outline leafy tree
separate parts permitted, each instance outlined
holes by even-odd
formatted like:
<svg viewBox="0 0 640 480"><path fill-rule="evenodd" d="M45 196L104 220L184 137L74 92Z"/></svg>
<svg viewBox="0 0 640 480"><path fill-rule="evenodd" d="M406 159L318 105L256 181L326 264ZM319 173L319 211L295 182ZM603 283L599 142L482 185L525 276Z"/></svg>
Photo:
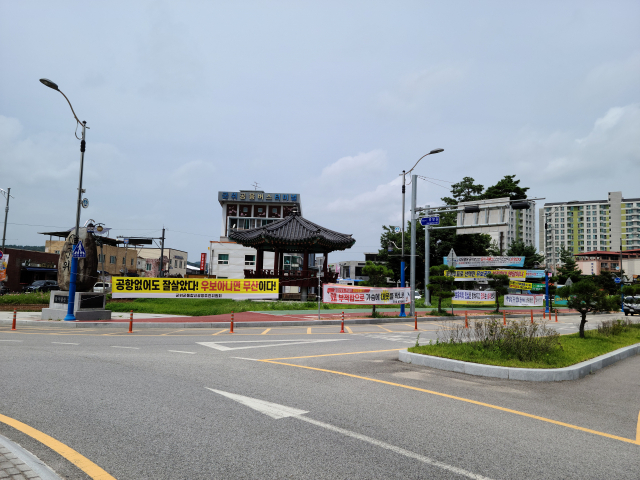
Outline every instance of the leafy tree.
<svg viewBox="0 0 640 480"><path fill-rule="evenodd" d="M509 276L507 275L493 274L491 273L487 275L489 280L489 284L496 294L495 303L496 301L496 308L495 312L499 314L499 297L507 294L510 282Z"/></svg>
<svg viewBox="0 0 640 480"><path fill-rule="evenodd" d="M367 261L365 266L362 270L363 276L367 276L370 278L366 281L361 283L361 285L376 287L383 287L387 286L387 278L393 277L393 271L384 265L382 264ZM372 304L372 316L375 316L376 310L376 305Z"/></svg>
<svg viewBox="0 0 640 480"><path fill-rule="evenodd" d="M558 269L558 274L560 282L564 284L569 277L573 283L579 282L583 278L581 270L578 267L572 252L561 246L560 255L560 260L563 264Z"/></svg>
<svg viewBox="0 0 640 480"><path fill-rule="evenodd" d="M531 245L526 245L522 240L518 240L511 243L506 253L507 256L525 256L524 268L529 269L533 269L536 265L544 262L544 255L538 254L535 247Z"/></svg>
<svg viewBox="0 0 640 480"><path fill-rule="evenodd" d="M587 313L591 312L608 311L607 293L596 285L594 281L590 279L586 279L569 286L559 288L557 294L562 298L567 298L567 304L569 308L577 310L581 315L581 323L579 329L580 337L584 339L584 326L587 322L586 317Z"/></svg>
<svg viewBox="0 0 640 480"><path fill-rule="evenodd" d="M527 195L526 193L529 187L519 187L520 180L514 180L515 175L505 175L504 178L497 182L495 185L488 187L481 197L483 199L489 199L509 197L512 200L517 200L526 199Z"/></svg>
<svg viewBox="0 0 640 480"><path fill-rule="evenodd" d="M464 177L462 181L452 185L451 190L452 197L443 197L442 200L448 205L457 205L458 203L482 199L483 185L475 184L475 180L471 177Z"/></svg>
<svg viewBox="0 0 640 480"><path fill-rule="evenodd" d="M615 283L616 273L608 271L601 271L600 275L594 275L590 277L600 288L604 290L610 295L620 295L620 284Z"/></svg>
<svg viewBox="0 0 640 480"><path fill-rule="evenodd" d="M452 298L454 294L453 290L455 289L454 285L455 279L452 277L445 276L445 271L454 272L455 268L442 265L439 265L430 267L430 274L429 283L427 286L430 292L431 296L438 298L438 312L442 314L442 300L445 298Z"/></svg>

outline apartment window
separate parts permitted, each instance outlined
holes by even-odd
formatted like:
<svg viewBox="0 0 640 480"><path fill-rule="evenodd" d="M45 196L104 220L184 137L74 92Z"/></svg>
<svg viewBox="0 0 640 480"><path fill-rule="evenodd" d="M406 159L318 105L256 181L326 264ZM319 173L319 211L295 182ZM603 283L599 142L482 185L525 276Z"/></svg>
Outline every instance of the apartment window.
<svg viewBox="0 0 640 480"><path fill-rule="evenodd" d="M131 262L131 266L135 265L134 264L134 260L132 257Z"/></svg>
<svg viewBox="0 0 640 480"><path fill-rule="evenodd" d="M126 265L126 257L123 257L122 260L122 264L125 265Z"/></svg>
<svg viewBox="0 0 640 480"><path fill-rule="evenodd" d="M152 267L153 266L149 263L146 263L146 271L151 271Z"/></svg>
<svg viewBox="0 0 640 480"><path fill-rule="evenodd" d="M183 267L182 262L183 261L179 261L179 268L182 268Z"/></svg>
<svg viewBox="0 0 640 480"><path fill-rule="evenodd" d="M177 268L178 264L178 261L174 259L174 268Z"/></svg>
<svg viewBox="0 0 640 480"><path fill-rule="evenodd" d="M587 241L587 245L591 245L591 241Z"/></svg>
<svg viewBox="0 0 640 480"><path fill-rule="evenodd" d="M633 204L631 203L626 203L625 206L627 208L632 208L633 206Z"/></svg>
<svg viewBox="0 0 640 480"><path fill-rule="evenodd" d="M219 254L218 257L218 264L223 264L225 265L229 263L229 254Z"/></svg>
<svg viewBox="0 0 640 480"><path fill-rule="evenodd" d="M116 256L110 256L110 264L116 264Z"/></svg>
<svg viewBox="0 0 640 480"><path fill-rule="evenodd" d="M98 257L98 262L102 263L103 262L105 261L105 255L103 254L99 254ZM58 253L57 251L56 253Z"/></svg>
<svg viewBox="0 0 640 480"><path fill-rule="evenodd" d="M245 255L245 265L249 265L250 266L255 265L256 257L255 255Z"/></svg>
<svg viewBox="0 0 640 480"><path fill-rule="evenodd" d="M57 250L53 253L57 254L60 254L60 250Z"/></svg>
<svg viewBox="0 0 640 480"><path fill-rule="evenodd" d="M591 235L587 235L586 237L587 239L591 239Z"/></svg>

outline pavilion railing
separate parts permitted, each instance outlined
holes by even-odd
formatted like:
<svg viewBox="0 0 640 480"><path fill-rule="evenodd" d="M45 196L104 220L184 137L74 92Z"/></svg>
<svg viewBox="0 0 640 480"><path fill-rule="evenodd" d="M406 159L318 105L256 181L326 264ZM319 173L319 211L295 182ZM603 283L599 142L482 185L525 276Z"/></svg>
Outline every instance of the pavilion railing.
<svg viewBox="0 0 640 480"><path fill-rule="evenodd" d="M280 271L277 276L273 269L252 270L244 269L244 277L248 279L257 278L279 278L282 283L293 285L299 283L303 286L313 286L317 285L318 270ZM338 273L326 272L325 275L321 277L323 283L337 283Z"/></svg>

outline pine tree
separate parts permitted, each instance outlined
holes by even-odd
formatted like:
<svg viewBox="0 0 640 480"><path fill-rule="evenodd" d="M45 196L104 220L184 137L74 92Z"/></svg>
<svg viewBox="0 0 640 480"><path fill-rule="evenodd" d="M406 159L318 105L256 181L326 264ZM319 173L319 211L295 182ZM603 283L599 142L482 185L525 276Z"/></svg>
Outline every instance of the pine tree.
<svg viewBox="0 0 640 480"><path fill-rule="evenodd" d="M561 246L560 254L560 258L562 265L558 269L558 276L560 280L563 284L567 282L565 281L570 278L573 283L579 282L582 278L582 274L572 253L568 250Z"/></svg>

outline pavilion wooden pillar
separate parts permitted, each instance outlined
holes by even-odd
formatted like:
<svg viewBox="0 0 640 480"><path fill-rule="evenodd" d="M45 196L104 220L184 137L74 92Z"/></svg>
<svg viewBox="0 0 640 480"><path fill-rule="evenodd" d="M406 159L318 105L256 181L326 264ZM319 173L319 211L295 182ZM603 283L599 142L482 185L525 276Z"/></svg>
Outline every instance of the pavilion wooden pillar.
<svg viewBox="0 0 640 480"><path fill-rule="evenodd" d="M274 251L274 272L277 277L279 274L279 273L280 253L278 248L275 248Z"/></svg>
<svg viewBox="0 0 640 480"><path fill-rule="evenodd" d="M328 252L324 254L324 258L323 271L325 276L327 275L328 267Z"/></svg>
<svg viewBox="0 0 640 480"><path fill-rule="evenodd" d="M309 273L309 253L308 249L304 249L303 256L303 277L306 277ZM301 297L301 301L306 302L308 298L308 286L301 286L300 289Z"/></svg>
<svg viewBox="0 0 640 480"><path fill-rule="evenodd" d="M264 250L259 249L257 250L256 267L256 274L257 274L264 269Z"/></svg>

